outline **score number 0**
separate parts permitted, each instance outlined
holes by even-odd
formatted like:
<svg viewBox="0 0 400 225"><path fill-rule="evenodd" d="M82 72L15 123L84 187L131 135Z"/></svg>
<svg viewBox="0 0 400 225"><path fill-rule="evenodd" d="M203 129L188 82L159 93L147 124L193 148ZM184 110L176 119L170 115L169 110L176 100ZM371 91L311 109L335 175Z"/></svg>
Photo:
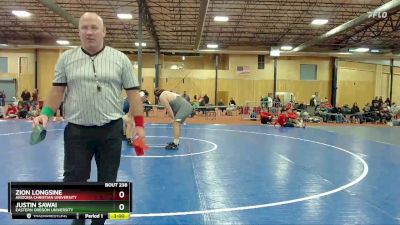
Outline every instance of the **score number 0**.
<svg viewBox="0 0 400 225"><path fill-rule="evenodd" d="M119 198L123 199L125 196L125 192L124 191L120 191L118 195L119 197ZM119 204L119 210L123 211L125 207L125 205L123 204Z"/></svg>

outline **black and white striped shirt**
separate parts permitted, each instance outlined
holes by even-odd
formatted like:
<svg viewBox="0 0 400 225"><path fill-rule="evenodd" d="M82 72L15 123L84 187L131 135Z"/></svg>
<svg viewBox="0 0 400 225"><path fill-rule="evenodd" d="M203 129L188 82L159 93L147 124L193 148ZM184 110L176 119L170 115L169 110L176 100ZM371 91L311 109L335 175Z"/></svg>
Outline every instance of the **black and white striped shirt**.
<svg viewBox="0 0 400 225"><path fill-rule="evenodd" d="M64 116L67 122L85 126L100 126L117 119L121 118L124 114L122 110L123 100L121 96L122 88L126 90L139 89L138 77L133 75L133 70L131 62L126 55L121 52L110 47L105 47L98 53L92 56L81 48L77 48L66 51L60 57L56 66L55 75L53 82L53 86L67 86L64 101ZM100 90L97 89L100 85Z"/></svg>

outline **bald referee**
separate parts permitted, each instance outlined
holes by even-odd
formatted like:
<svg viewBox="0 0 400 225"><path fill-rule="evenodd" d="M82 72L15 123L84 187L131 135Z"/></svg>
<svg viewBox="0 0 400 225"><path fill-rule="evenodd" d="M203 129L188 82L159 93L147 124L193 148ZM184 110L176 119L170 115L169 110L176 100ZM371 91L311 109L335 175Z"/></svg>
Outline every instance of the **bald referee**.
<svg viewBox="0 0 400 225"><path fill-rule="evenodd" d="M120 164L123 124L121 119L124 114L122 109L123 99L119 96L124 88L126 92L131 106L131 113L135 122L137 136L144 138L145 134L144 130L143 107L139 92L139 85L137 77L133 75L132 65L127 56L112 48L104 45L104 39L106 32L102 18L94 13L84 13L79 20L79 34L81 42L81 47L66 51L60 57L57 64L52 88L40 116L34 119L33 126L41 124L46 127L49 120L59 106L65 91L64 108L65 119L68 123L64 131L64 182L86 182L90 176L92 158L94 157L97 165L97 179L101 182L112 182L116 181L118 169ZM92 224L104 224L104 219L92 220ZM85 224L85 220L74 220L72 224Z"/></svg>

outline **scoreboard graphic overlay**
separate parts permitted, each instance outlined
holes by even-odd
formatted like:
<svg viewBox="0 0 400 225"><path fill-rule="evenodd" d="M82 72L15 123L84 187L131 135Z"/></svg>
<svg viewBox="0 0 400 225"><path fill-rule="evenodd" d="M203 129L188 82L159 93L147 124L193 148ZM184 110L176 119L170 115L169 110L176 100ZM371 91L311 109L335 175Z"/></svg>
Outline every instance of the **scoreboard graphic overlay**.
<svg viewBox="0 0 400 225"><path fill-rule="evenodd" d="M9 182L8 190L9 198L8 210L12 215L12 219L129 219L130 212L132 211L132 184L129 182L122 182L106 183L96 182L74 183L50 182Z"/></svg>

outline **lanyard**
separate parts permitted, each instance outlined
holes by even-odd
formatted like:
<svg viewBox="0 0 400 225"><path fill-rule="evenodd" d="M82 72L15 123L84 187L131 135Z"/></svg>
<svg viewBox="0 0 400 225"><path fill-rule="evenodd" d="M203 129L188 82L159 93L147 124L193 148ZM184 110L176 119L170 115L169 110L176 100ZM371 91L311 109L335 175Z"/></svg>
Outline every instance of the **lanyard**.
<svg viewBox="0 0 400 225"><path fill-rule="evenodd" d="M100 92L101 90L101 86L97 78L97 75L94 63L94 61L97 56L97 55L93 57L90 57L92 63L93 73L94 71L94 76L96 83L97 87L97 91Z"/></svg>

